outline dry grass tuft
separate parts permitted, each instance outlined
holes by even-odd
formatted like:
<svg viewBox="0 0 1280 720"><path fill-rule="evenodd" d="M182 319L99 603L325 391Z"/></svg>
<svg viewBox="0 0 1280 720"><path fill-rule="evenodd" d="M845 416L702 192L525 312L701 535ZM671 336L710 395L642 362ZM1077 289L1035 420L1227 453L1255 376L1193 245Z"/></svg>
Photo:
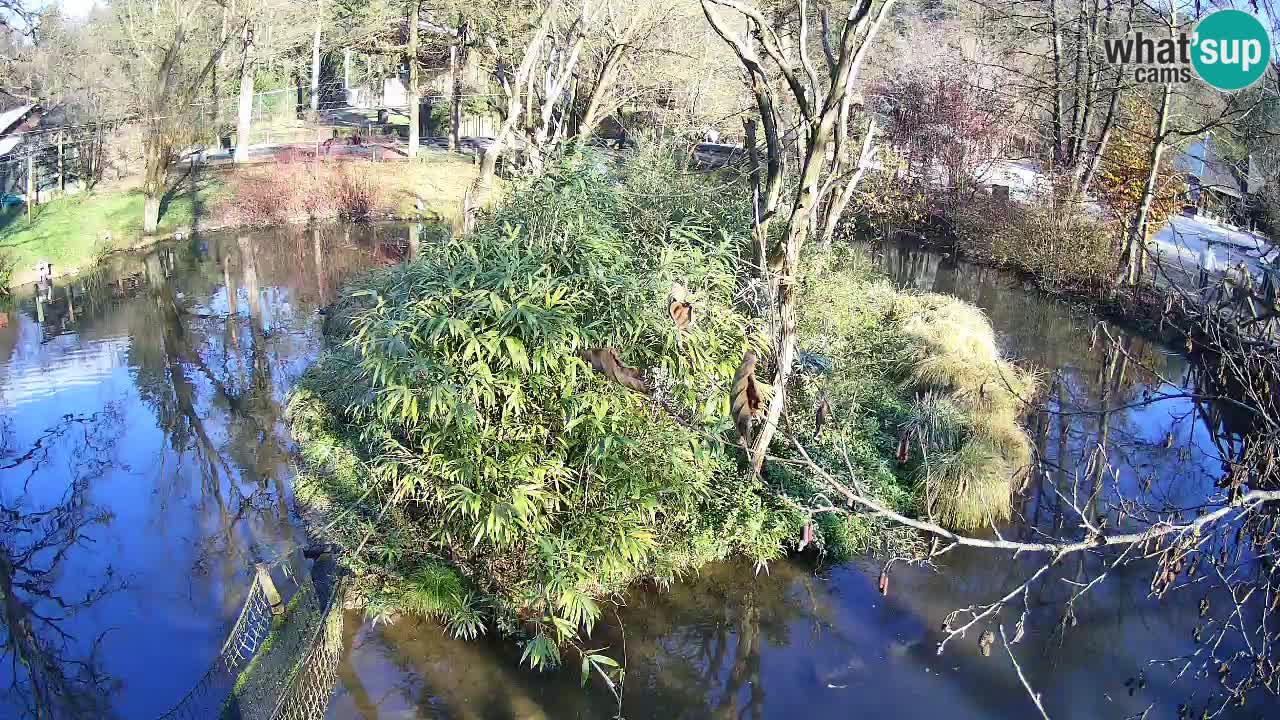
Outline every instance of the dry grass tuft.
<svg viewBox="0 0 1280 720"><path fill-rule="evenodd" d="M898 366L906 387L917 395L904 429L921 449L921 459L915 474L919 493L924 498L926 511L937 521L960 530L974 530L1010 518L1013 482L1031 466L1031 444L1019 421L1036 393L1037 375L1003 359L990 323L981 310L953 297L929 294L902 296L893 311L906 342Z"/></svg>
<svg viewBox="0 0 1280 720"><path fill-rule="evenodd" d="M852 469L876 496L898 508L965 532L1003 522L1011 516L1014 490L1031 460L1032 446L1021 422L1037 391L1037 375L1005 359L990 321L980 309L954 297L899 290L861 254L832 252L812 259L815 269L805 280L798 324L803 347L827 358L834 369L829 375L812 375L797 384L797 397L814 405L822 395L833 409L811 452L817 461L835 473ZM815 411L791 413L793 423L809 423ZM870 528L849 529L848 536L862 538Z"/></svg>

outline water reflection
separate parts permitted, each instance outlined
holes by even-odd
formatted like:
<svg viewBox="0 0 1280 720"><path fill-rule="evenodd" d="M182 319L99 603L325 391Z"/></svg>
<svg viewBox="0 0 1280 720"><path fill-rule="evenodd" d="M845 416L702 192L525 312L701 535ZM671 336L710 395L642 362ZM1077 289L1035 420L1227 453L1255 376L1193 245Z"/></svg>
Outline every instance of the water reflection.
<svg viewBox="0 0 1280 720"><path fill-rule="evenodd" d="M0 638L0 717L155 717L176 702L207 670L242 604L254 561L276 558L303 540L289 514L289 442L281 405L293 381L319 349L319 310L351 272L404 257L409 229L402 225L357 227L324 226L202 236L137 255L118 257L91 275L24 288L10 307L0 309L0 429Z"/></svg>
<svg viewBox="0 0 1280 720"><path fill-rule="evenodd" d="M2 702L32 717L106 717L111 715L109 699L115 684L100 662L99 650L107 631L102 629L95 636L78 638L71 632L72 618L125 586L110 563L72 586L58 581L67 569L71 555L91 544L95 528L109 526L114 519L108 511L88 501L90 489L110 467L111 447L119 440L120 420L117 409L110 407L90 415L66 415L58 424L45 430L27 450L15 448L12 422L0 427L0 470L10 474L0 499L0 663L24 670L0 688ZM58 497L31 487L41 470L54 461L66 462L69 484Z"/></svg>
<svg viewBox="0 0 1280 720"><path fill-rule="evenodd" d="M0 310L0 649L0 717L154 717L171 705L206 671L242 603L253 561L279 556L302 540L289 514L289 444L280 403L319 347L317 311L354 270L415 255L421 232L407 226L320 227L197 238L140 256L122 257L93 275L26 290L15 306ZM976 636L958 640L938 657L941 619L958 606L992 601L1019 581L1037 562L956 550L938 570L895 564L888 598L877 593L878 561L843 566L819 577L801 563L776 563L766 575L735 564L717 565L667 591L637 590L592 639L629 668L623 710L626 718L766 718L790 715L949 718L1030 717L1034 711L1005 657L979 655ZM1020 498L1020 521L1002 530L1007 538L1076 531L1075 506L1112 528L1133 528L1138 510L1125 501L1141 491L1158 510L1190 510L1216 491L1224 457L1237 457L1247 440L1248 425L1223 408L1197 402L1185 391L1210 382L1180 355L1015 285L998 272L899 246L882 246L877 259L899 283L967 298L987 311L1007 352L1042 368L1047 409L1029 420L1044 468ZM1206 696L1213 681L1176 676L1182 665L1149 663L1194 652L1199 592L1151 598L1149 567L1121 566L1076 603L1068 602L1103 559L1081 553L1017 601L1005 618L1010 627L1026 611L1026 637L1015 650L1054 719L1135 717L1154 703L1149 719L1175 717L1178 703ZM576 668L539 676L518 669L518 650L501 639L461 644L431 625L406 622L374 628L353 614L344 625L340 683L329 717L596 718L615 714L615 698L599 686L580 690ZM1253 706L1222 717L1253 717Z"/></svg>
<svg viewBox="0 0 1280 720"><path fill-rule="evenodd" d="M869 560L839 567L819 578L807 565L776 562L764 576L736 563L714 566L666 591L636 590L591 639L628 667L622 714L628 718L769 718L777 717L1024 718L1037 715L999 643L989 658L981 655L976 631L937 654L943 619L956 608L997 600L1042 564L1042 558L1013 558L960 549L947 554L936 569L895 564L887 598L876 591L881 562ZM984 308L1006 352L1041 369L1046 408L1028 419L1043 467L1020 497L1017 521L1000 530L1005 538L1035 540L1048 533L1080 536L1078 508L1095 524L1130 532L1155 513L1189 513L1215 493L1223 462L1220 409L1195 402L1196 373L1184 357L1070 306L1046 299L997 272L900 245L876 247L876 261L902 286L957 295ZM1013 602L1002 617L1009 631L1025 616L1025 637L1014 647L1024 670L1054 719L1176 718L1179 703L1204 703L1217 683L1190 670L1179 680L1182 663L1152 663L1195 653L1199 600L1209 596L1218 607L1221 590L1196 590L1152 598L1150 564L1120 565L1086 593L1080 591L1113 556L1083 553L1073 556ZM581 691L575 657L564 672L539 675L517 670L518 651L505 642L458 643L430 624L411 622L358 628L350 616L339 689L330 718L602 718L616 713L614 698L600 686ZM1219 717L1246 718L1267 710L1231 707Z"/></svg>

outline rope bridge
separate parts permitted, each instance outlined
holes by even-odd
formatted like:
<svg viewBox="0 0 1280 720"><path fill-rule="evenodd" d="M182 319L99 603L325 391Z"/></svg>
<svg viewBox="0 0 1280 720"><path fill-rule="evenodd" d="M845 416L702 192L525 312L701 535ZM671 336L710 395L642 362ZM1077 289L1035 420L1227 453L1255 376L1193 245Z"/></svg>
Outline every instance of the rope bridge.
<svg viewBox="0 0 1280 720"><path fill-rule="evenodd" d="M336 680L336 671L342 648L342 628L343 616L341 582L332 580L332 562L317 561L315 568L298 580L287 558L275 563L295 588L286 606L282 603L268 566L260 566L238 617L214 662L190 691L158 720L318 720L324 717Z"/></svg>

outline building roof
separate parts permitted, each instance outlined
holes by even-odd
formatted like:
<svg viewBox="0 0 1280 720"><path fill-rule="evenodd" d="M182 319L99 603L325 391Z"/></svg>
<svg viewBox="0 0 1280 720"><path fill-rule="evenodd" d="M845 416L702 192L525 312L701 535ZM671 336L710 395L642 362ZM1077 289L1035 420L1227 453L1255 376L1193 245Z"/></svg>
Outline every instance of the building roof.
<svg viewBox="0 0 1280 720"><path fill-rule="evenodd" d="M1211 140L1207 138L1193 143L1175 158L1174 164L1176 168L1195 178L1201 188L1242 199L1246 193L1244 174L1231 163L1224 159L1214 150Z"/></svg>
<svg viewBox="0 0 1280 720"><path fill-rule="evenodd" d="M25 104L13 108L0 114L0 135L10 132L14 126L21 122L36 106L33 104Z"/></svg>

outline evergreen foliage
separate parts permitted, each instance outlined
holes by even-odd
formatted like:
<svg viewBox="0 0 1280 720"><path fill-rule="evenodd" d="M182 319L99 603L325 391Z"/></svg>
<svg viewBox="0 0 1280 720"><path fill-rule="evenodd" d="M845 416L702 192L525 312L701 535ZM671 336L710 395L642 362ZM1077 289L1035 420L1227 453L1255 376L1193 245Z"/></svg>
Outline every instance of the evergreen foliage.
<svg viewBox="0 0 1280 720"><path fill-rule="evenodd" d="M764 349L764 339L733 306L737 251L741 238L703 202L648 183L648 172L622 183L580 157L517 190L468 237L423 247L419 261L374 272L350 288L328 326L337 344L302 378L289 411L311 473L299 480L298 497L306 503L341 507L336 536L352 550L369 537L361 569L382 577L367 589L370 603L441 618L463 636L479 632L471 620L482 605L503 630L527 636L526 660L536 667L558 662L552 649L590 629L600 615L599 601L642 577L667 581L710 560L741 554L763 563L778 556L799 527L794 513L773 501L761 482L738 471L731 449L715 440L729 426L727 388L745 351ZM612 348L623 363L648 370L651 390L672 413L656 411L651 399L593 372L583 355L597 348ZM668 296L676 283L686 289L697 319L682 330L668 316Z"/></svg>
<svg viewBox="0 0 1280 720"><path fill-rule="evenodd" d="M742 555L761 566L808 539L825 559L839 561L866 550L901 550L918 541L912 533L862 515L831 513L832 500L796 466L770 462L762 479L741 468L731 398L736 374L743 413L772 391L746 368L751 357L770 358L759 321L744 313L739 258L749 235L749 200L738 185L718 185L718 177L681 172L660 154L645 154L612 171L589 155L576 155L514 191L465 238L424 243L417 261L375 271L351 285L327 314L330 348L300 381L288 411L306 466L295 492L322 534L342 545L364 601L375 618L406 612L437 619L458 636L475 637L489 625L523 640L523 661L536 668L559 665L564 646L577 646L601 615L601 604L642 578L666 583L713 560ZM856 257L840 252L814 258L802 290L802 365L790 401L787 428L808 443L815 460L901 512L928 510L962 528L1007 517L1010 473L1026 440L1011 418L1020 404L999 393L968 401L974 379L1006 373L1022 384L1026 376L999 358L987 319L959 301L899 292ZM915 432L938 457L989 455L964 465L893 461L902 433ZM927 490L945 479L978 510L947 514ZM955 418L924 428L920 404L935 396ZM821 433L813 433L814 411L825 400L829 419Z"/></svg>

